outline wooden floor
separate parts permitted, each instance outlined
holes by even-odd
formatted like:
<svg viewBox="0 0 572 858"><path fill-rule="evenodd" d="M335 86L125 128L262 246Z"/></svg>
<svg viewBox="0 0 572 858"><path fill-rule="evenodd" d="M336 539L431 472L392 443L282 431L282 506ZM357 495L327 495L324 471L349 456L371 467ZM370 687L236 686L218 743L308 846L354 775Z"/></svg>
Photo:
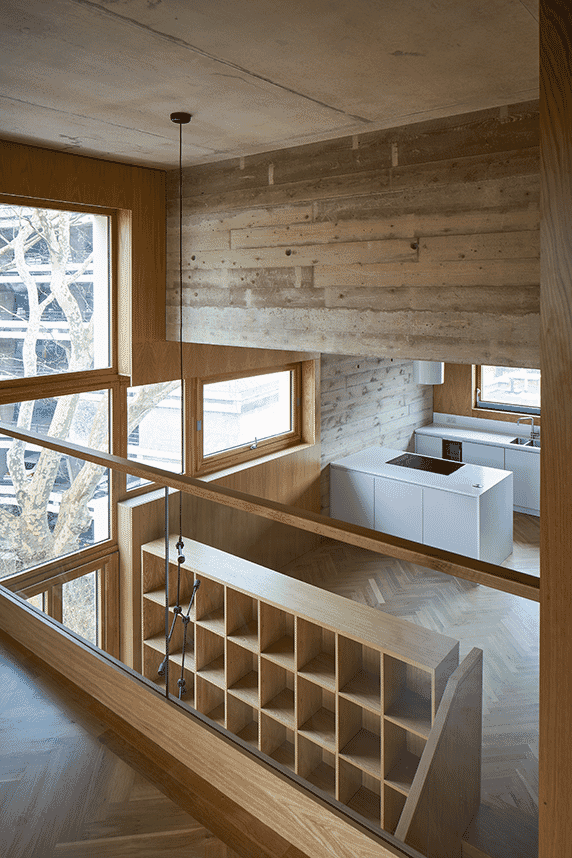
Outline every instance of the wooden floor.
<svg viewBox="0 0 572 858"><path fill-rule="evenodd" d="M184 858L235 858L239 857L165 796L107 747L105 726L90 718L46 678L40 674L0 637L0 858L122 858L171 858L175 854Z"/></svg>
<svg viewBox="0 0 572 858"><path fill-rule="evenodd" d="M483 649L483 735L481 812L468 835L472 848L464 854L476 858L486 853L493 858L534 858L537 854L538 820L538 708L539 604L418 566L329 540L314 551L294 561L279 571L327 590L458 639L461 659L475 646ZM502 564L539 576L539 519L515 512L513 554Z"/></svg>

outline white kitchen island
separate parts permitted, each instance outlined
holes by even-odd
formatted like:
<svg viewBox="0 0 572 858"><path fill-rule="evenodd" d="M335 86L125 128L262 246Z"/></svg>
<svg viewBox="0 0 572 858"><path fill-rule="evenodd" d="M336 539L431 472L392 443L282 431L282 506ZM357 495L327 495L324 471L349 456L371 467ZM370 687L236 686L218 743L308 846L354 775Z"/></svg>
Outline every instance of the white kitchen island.
<svg viewBox="0 0 572 858"><path fill-rule="evenodd" d="M509 471L470 464L462 464L375 446L330 463L330 515L335 518L445 550L493 563L500 564L512 553L513 513L513 474ZM453 473L447 474L390 463L391 459L403 459L407 462L433 468L458 467Z"/></svg>

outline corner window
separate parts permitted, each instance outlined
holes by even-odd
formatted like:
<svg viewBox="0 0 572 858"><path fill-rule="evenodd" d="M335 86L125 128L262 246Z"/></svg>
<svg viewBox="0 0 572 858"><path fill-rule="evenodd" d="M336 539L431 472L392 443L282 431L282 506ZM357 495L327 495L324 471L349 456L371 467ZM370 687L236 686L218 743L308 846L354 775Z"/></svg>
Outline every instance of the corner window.
<svg viewBox="0 0 572 858"><path fill-rule="evenodd" d="M181 448L181 423L182 393L180 381L172 381L127 388L128 441L128 458L142 463L178 473L182 471L183 452ZM134 489L149 482L133 475L127 475L127 490Z"/></svg>
<svg viewBox="0 0 572 858"><path fill-rule="evenodd" d="M287 448L299 442L301 438L300 393L301 373L299 364L268 372L248 375L240 374L198 380L196 396L196 473L206 473L224 468Z"/></svg>
<svg viewBox="0 0 572 858"><path fill-rule="evenodd" d="M496 366L482 365L477 367L476 391L476 407L481 408L519 413L540 414L540 400L541 378L539 369Z"/></svg>

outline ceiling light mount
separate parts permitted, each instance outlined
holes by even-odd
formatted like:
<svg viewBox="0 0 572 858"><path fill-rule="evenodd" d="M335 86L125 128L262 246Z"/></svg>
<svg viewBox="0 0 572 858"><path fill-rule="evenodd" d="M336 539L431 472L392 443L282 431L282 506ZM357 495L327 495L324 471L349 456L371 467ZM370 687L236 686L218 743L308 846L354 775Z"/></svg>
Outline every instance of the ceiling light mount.
<svg viewBox="0 0 572 858"><path fill-rule="evenodd" d="M192 114L185 112L173 112L170 116L171 121L177 124L188 124L191 120Z"/></svg>

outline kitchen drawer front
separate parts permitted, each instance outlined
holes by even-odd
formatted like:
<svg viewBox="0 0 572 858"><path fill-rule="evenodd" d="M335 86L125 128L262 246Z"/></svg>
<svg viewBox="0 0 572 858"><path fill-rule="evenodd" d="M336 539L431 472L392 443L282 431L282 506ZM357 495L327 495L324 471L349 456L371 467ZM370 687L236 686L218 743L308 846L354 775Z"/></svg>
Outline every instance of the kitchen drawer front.
<svg viewBox="0 0 572 858"><path fill-rule="evenodd" d="M416 434L415 438L416 448L416 453L433 457L442 458L442 438L438 437L420 434Z"/></svg>
<svg viewBox="0 0 572 858"><path fill-rule="evenodd" d="M423 541L423 487L380 477L375 477L375 511L374 526L376 530L420 543Z"/></svg>
<svg viewBox="0 0 572 858"><path fill-rule="evenodd" d="M465 463L495 468L504 469L504 460L505 452L504 447L482 444L480 444L464 441L462 443L462 461Z"/></svg>

